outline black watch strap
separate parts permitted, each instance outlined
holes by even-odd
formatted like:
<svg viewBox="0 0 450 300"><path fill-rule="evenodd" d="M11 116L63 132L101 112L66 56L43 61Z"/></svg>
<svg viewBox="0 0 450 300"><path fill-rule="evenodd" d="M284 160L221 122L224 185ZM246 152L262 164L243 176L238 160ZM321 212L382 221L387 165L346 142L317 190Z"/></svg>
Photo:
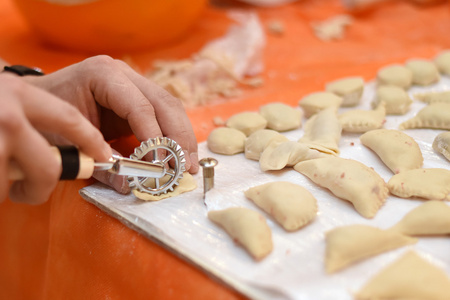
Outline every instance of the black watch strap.
<svg viewBox="0 0 450 300"><path fill-rule="evenodd" d="M9 72L17 74L15 75L24 76L28 75L39 76L44 75L44 73L38 68L33 68L21 65L13 65L11 66L5 66L3 70L3 72Z"/></svg>

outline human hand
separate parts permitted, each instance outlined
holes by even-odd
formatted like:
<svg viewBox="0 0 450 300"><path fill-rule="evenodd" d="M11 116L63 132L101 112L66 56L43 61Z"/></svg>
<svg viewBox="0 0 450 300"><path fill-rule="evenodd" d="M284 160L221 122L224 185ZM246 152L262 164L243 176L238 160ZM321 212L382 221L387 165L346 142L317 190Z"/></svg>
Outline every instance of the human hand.
<svg viewBox="0 0 450 300"><path fill-rule="evenodd" d="M102 134L75 107L51 94L26 83L23 79L10 74L0 73L0 201L6 198L8 190L10 199L17 202L39 204L46 201L57 184L61 171L61 167L54 155L49 144L39 132L47 132L62 136L78 146L84 152L99 161L107 161L111 155L111 148L104 140ZM9 163L16 162L26 176L24 180L12 182L11 186L8 180Z"/></svg>
<svg viewBox="0 0 450 300"><path fill-rule="evenodd" d="M47 75L43 76L25 78L30 82L56 95L72 104L103 133L106 140L112 139L133 133L140 142L159 136L166 136L176 141L182 148L186 157L186 170L192 173L197 173L198 167L197 142L190 122L180 101L165 90L137 73L124 62L105 56L96 56ZM122 194L129 191L128 185L123 176L116 176L106 172L95 174L97 179L113 187Z"/></svg>

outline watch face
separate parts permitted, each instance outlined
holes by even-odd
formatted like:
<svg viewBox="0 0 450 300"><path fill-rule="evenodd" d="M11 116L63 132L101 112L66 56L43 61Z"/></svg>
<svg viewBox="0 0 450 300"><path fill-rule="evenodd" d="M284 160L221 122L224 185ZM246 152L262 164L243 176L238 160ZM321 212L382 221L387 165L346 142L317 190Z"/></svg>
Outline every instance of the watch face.
<svg viewBox="0 0 450 300"><path fill-rule="evenodd" d="M10 72L14 73L20 76L24 76L29 75L40 76L45 74L38 68L33 68L21 65L13 65L11 66L5 66L3 71Z"/></svg>

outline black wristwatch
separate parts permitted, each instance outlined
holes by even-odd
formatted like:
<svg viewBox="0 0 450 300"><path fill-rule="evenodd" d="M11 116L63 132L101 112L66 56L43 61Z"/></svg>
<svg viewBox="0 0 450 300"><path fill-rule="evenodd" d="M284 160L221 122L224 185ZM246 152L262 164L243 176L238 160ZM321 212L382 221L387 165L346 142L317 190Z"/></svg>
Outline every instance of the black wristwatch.
<svg viewBox="0 0 450 300"><path fill-rule="evenodd" d="M33 68L21 65L13 65L11 66L5 66L3 70L3 72L9 72L14 73L17 75L22 76L31 75L36 76L40 76L44 75L44 74L41 69L37 68Z"/></svg>

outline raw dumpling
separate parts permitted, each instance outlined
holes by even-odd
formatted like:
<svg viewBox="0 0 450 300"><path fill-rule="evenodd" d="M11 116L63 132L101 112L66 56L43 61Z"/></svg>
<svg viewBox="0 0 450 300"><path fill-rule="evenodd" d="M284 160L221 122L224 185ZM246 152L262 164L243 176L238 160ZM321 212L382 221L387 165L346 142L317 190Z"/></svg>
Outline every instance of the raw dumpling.
<svg viewBox="0 0 450 300"><path fill-rule="evenodd" d="M278 131L286 131L295 129L301 127L302 115L302 111L294 108L288 105L281 103L270 103L260 107L259 113L267 120L267 128L272 129Z"/></svg>
<svg viewBox="0 0 450 300"><path fill-rule="evenodd" d="M262 171L276 170L280 170L286 167L291 167L301 161L318 158L326 155L315 150L309 148L307 145L293 141L286 141L282 142L276 141L272 141L264 150L261 155L260 160L260 167Z"/></svg>
<svg viewBox="0 0 450 300"><path fill-rule="evenodd" d="M145 201L157 201L171 197L174 197L183 193L194 190L197 186L196 180L192 175L187 172L183 172L183 176L180 180L178 185L175 186L173 191L169 191L169 192L158 195L154 195L147 193L139 191L135 189L132 190L133 194L138 198ZM156 187L154 178L148 178L144 184L146 186L152 188ZM162 178L160 185L164 184L170 179L170 175Z"/></svg>
<svg viewBox="0 0 450 300"><path fill-rule="evenodd" d="M406 235L416 236L433 235L445 235L450 234L450 207L442 201L436 200L430 200L412 210L401 219L392 229L400 232Z"/></svg>
<svg viewBox="0 0 450 300"><path fill-rule="evenodd" d="M430 85L439 81L440 77L439 72L436 66L433 62L423 59L413 59L406 62L406 67L410 69L413 75L412 79L412 83L416 85L425 86Z"/></svg>
<svg viewBox="0 0 450 300"><path fill-rule="evenodd" d="M441 153L446 159L450 161L450 131L449 131L438 134L434 140L432 145L433 149L439 153Z"/></svg>
<svg viewBox="0 0 450 300"><path fill-rule="evenodd" d="M262 116L258 113L254 112L244 112L233 115L229 118L226 123L226 127L234 128L243 132L247 136L256 131L262 129L266 128L267 120Z"/></svg>
<svg viewBox="0 0 450 300"><path fill-rule="evenodd" d="M325 234L326 245L325 266L327 272L332 273L342 269L354 263L378 254L385 252L417 242L417 239L409 237L395 231L384 230L366 225L349 225L332 229Z"/></svg>
<svg viewBox="0 0 450 300"><path fill-rule="evenodd" d="M299 229L312 221L315 217L317 213L317 201L311 193L303 187L293 183L281 181L279 182L272 182L250 188L245 192L245 196L273 217L281 226L288 231L294 231Z"/></svg>
<svg viewBox="0 0 450 300"><path fill-rule="evenodd" d="M440 53L435 57L434 62L440 73L444 75L450 75L450 50L447 50Z"/></svg>
<svg viewBox="0 0 450 300"><path fill-rule="evenodd" d="M329 83L325 86L326 91L334 93L338 96L342 97L343 100L341 104L342 107L356 106L360 101L364 88L364 79L361 77L349 77L341 79Z"/></svg>
<svg viewBox="0 0 450 300"><path fill-rule="evenodd" d="M443 102L450 103L450 91L446 90L448 91L431 92L421 93L414 94L414 97L423 102L430 104L430 103L439 102Z"/></svg>
<svg viewBox="0 0 450 300"><path fill-rule="evenodd" d="M417 197L432 200L450 200L450 170L438 168L430 168L428 169L416 169L402 172L391 177L391 178L388 182L388 186L389 190L392 194L402 198Z"/></svg>
<svg viewBox="0 0 450 300"><path fill-rule="evenodd" d="M450 299L450 280L446 274L445 271L435 266L414 252L410 250L400 258L392 263L372 278L355 296L355 300L384 299L396 299L400 300L413 299L439 300Z"/></svg>
<svg viewBox="0 0 450 300"><path fill-rule="evenodd" d="M339 115L338 117L342 125L343 131L361 133L376 129L381 128L385 122L386 111L385 106L386 106L385 102L381 102L378 107L374 110L364 110L356 109L345 112Z"/></svg>
<svg viewBox="0 0 450 300"><path fill-rule="evenodd" d="M386 102L386 115L402 115L409 111L410 106L412 102L408 94L405 90L400 87L392 85L384 85L377 88L374 101L372 103L373 108L377 107L382 102Z"/></svg>
<svg viewBox="0 0 450 300"><path fill-rule="evenodd" d="M329 154L339 154L339 143L341 136L342 127L337 117L336 108L330 107L319 112L313 116L305 123L304 130L304 134L302 138L300 138L299 142L308 145L309 148Z"/></svg>
<svg viewBox="0 0 450 300"><path fill-rule="evenodd" d="M320 186L328 189L336 196L351 202L355 208L363 217L370 218L374 217L379 209L383 205L388 195L388 190L384 181L373 169L355 160L331 156L323 158L310 160L301 162L294 166L295 170L306 176L311 180Z"/></svg>
<svg viewBox="0 0 450 300"><path fill-rule="evenodd" d="M263 129L256 131L246 138L245 143L245 158L259 161L261 154L270 142L275 141L288 141L288 138L278 132L274 130L266 129Z"/></svg>
<svg viewBox="0 0 450 300"><path fill-rule="evenodd" d="M377 83L380 85L394 85L399 87L403 89L407 89L411 86L412 82L412 78L413 76L412 71L408 68L402 65L395 64L393 65L386 66L380 69L377 74Z"/></svg>
<svg viewBox="0 0 450 300"><path fill-rule="evenodd" d="M233 128L221 127L213 130L208 137L207 141L207 145L210 151L219 154L231 155L243 152L246 137L245 134L238 130Z"/></svg>
<svg viewBox="0 0 450 300"><path fill-rule="evenodd" d="M306 118L308 118L322 110L331 107L339 108L343 100L342 98L333 93L329 92L316 92L308 95L304 97L299 101L299 106L303 109Z"/></svg>
<svg viewBox="0 0 450 300"><path fill-rule="evenodd" d="M406 170L421 168L423 163L423 158L422 153L417 143L413 138L402 132L397 130L378 129L376 130L369 131L360 136L360 139L363 145L375 152L389 169L396 174Z"/></svg>
<svg viewBox="0 0 450 300"><path fill-rule="evenodd" d="M260 260L267 256L272 251L273 247L272 236L271 231L263 215L253 210L242 207L232 207L222 210L217 210L208 212L208 218L223 228L231 238L245 248L256 260Z"/></svg>
<svg viewBox="0 0 450 300"><path fill-rule="evenodd" d="M404 122L399 125L399 129L427 128L438 129L450 129L450 103L439 102L435 102L428 105L421 110L412 118Z"/></svg>

